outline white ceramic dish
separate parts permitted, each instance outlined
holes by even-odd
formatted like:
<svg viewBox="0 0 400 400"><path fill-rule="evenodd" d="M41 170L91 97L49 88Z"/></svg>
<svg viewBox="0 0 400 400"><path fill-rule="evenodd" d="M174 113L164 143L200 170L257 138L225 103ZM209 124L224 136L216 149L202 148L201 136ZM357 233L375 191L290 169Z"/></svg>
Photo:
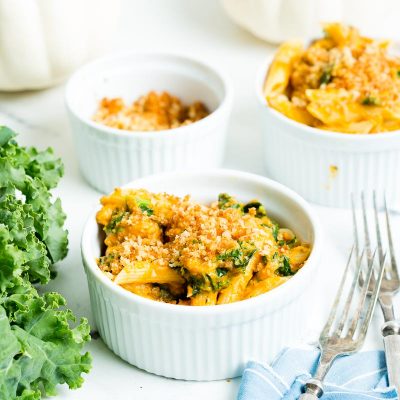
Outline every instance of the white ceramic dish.
<svg viewBox="0 0 400 400"><path fill-rule="evenodd" d="M144 188L157 192L165 192L181 195L191 194L195 200L206 203L214 201L220 192L228 192L244 200L257 198L265 205L270 214L284 226L291 228L303 239L312 244L312 252L304 267L289 281L267 293L251 299L226 305L193 307L173 305L150 300L128 292L115 284L101 272L94 260L100 256L102 242L94 215L99 207L91 214L85 227L82 239L82 255L87 277L92 307L96 324L102 338L112 351L130 363L152 373L169 377L188 380L214 380L239 376L246 362L252 359L268 362L285 346L309 339L314 301L313 294L322 242L318 222L310 206L298 195L280 184L263 177L242 172L225 170L212 170L203 172L173 173L156 175L129 183L126 187Z"/></svg>
<svg viewBox="0 0 400 400"><path fill-rule="evenodd" d="M388 201L392 208L400 207L400 186L398 182L400 175L400 131L396 131L377 134L347 134L327 131L307 126L290 119L274 109L268 106L263 94L263 85L272 57L268 57L267 61L261 66L256 83L256 92L259 100L264 125L265 149L265 160L266 172L268 176L286 185L308 200L322 205L334 207L349 207L351 194L363 191L370 192L374 190L381 192L385 191Z"/></svg>
<svg viewBox="0 0 400 400"><path fill-rule="evenodd" d="M66 103L75 140L81 170L84 176L91 185L102 192L108 192L117 186L138 178L159 172L219 167L223 159L226 130L232 103L232 93L229 84L223 75L204 63L182 56L167 54L141 53L122 53L108 56L84 66L75 73L67 84L66 93ZM195 123L174 129L154 132L133 132L111 128L95 122L91 119L101 99L105 97L121 97L130 102L152 90L167 91L181 98L183 102L188 103L199 100L205 103L212 112L209 116Z"/></svg>

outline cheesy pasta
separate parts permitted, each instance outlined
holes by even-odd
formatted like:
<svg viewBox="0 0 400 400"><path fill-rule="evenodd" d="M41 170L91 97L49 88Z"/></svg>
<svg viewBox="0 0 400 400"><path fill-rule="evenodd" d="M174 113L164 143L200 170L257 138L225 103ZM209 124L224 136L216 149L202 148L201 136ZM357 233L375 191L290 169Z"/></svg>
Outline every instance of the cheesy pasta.
<svg viewBox="0 0 400 400"><path fill-rule="evenodd" d="M182 198L164 193L156 194L144 190L116 189L112 194L101 199L102 207L97 214L97 222L102 226L105 233L105 253L97 260L99 268L113 281L127 290L150 299L176 304L200 306L230 303L262 294L285 282L301 268L310 254L309 246L299 241L290 229L281 228L269 218L263 206L256 200L243 204L227 194L220 194L218 200L207 206L192 201L189 196Z"/></svg>
<svg viewBox="0 0 400 400"><path fill-rule="evenodd" d="M375 40L360 35L357 29L336 23L324 25L325 37L312 41L306 50L302 44L294 41L285 43L278 49L267 75L264 87L264 94L269 105L290 118L307 125L327 130L348 133L376 133L400 129L400 58L390 55L388 51L389 42L385 40Z"/></svg>

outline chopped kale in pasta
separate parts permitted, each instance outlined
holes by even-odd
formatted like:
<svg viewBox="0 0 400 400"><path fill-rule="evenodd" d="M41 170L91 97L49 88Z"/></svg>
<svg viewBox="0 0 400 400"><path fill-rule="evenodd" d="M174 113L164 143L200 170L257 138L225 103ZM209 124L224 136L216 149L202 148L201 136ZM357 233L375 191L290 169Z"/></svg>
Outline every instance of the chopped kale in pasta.
<svg viewBox="0 0 400 400"><path fill-rule="evenodd" d="M267 73L264 88L265 97L269 105L289 118L300 123L325 130L349 134L369 134L386 132L400 129L400 115L398 111L400 104L400 72L400 57L389 50L390 41L365 37L354 27L338 23L324 24L324 36L311 41L306 48L301 42L292 40L282 44L276 53Z"/></svg>
<svg viewBox="0 0 400 400"><path fill-rule="evenodd" d="M302 267L310 252L309 246L299 241L291 230L281 227L270 219L264 206L256 199L243 204L234 197L225 193L220 194L217 201L207 206L192 201L189 196L183 198L163 193L157 194L141 189L116 189L111 195L101 198L102 208L97 215L97 222L103 227L106 234L105 245L106 251L98 260L99 268L113 281L127 290L150 299L179 305L215 305L243 300L266 292L283 283Z"/></svg>

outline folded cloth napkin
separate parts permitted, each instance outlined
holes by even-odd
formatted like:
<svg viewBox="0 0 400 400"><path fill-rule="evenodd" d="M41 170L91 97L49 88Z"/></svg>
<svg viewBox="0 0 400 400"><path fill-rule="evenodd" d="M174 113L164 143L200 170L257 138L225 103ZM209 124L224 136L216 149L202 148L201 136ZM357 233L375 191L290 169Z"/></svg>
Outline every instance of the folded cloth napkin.
<svg viewBox="0 0 400 400"><path fill-rule="evenodd" d="M247 364L242 379L237 400L297 400L302 392L302 388L316 368L320 352L314 347L306 347L284 349L270 366L251 361ZM353 355L337 358L324 380L324 394L320 400L362 400L385 399L399 399L396 390L392 387L388 387L387 374L384 352L380 351L370 351L366 352L360 352Z"/></svg>

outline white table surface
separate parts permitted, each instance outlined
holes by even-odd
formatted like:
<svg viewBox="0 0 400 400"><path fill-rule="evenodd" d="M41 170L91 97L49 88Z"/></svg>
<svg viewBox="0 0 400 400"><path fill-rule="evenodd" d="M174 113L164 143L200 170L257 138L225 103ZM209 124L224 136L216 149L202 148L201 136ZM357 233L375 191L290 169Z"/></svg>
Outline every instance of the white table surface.
<svg viewBox="0 0 400 400"><path fill-rule="evenodd" d="M113 46L113 50L152 50L172 51L195 56L223 68L233 81L235 92L235 99L226 151L225 167L263 174L262 132L257 104L254 93L254 78L258 67L263 60L274 48L236 27L227 19L217 0L162 0L132 1L124 0L122 18ZM98 201L100 195L85 182L79 173L76 155L66 115L63 97L64 85L43 91L14 94L0 94L0 124L8 124L20 133L19 142L43 147L52 146L65 163L65 175L56 191L61 198L68 217L66 223L69 233L69 253L66 259L59 263L59 275L48 285L46 289L60 291L66 298L71 309L79 316L87 316L93 324L87 287L80 256L80 236L87 214ZM113 354L100 339L92 341L87 347L93 357L93 369L85 378L85 384L78 391L70 391L65 387L60 387L57 399L92 400L140 400L162 398L166 400L203 399L229 400L236 397L240 379L209 382L187 382L168 379L149 374L126 363ZM321 263L321 272L318 283L319 302L310 318L314 318L316 333L326 316L337 287L352 240L350 211L313 206L321 218L325 229L325 250ZM365 345L365 349L382 347L379 328L382 322L382 318L377 309ZM395 236L399 238L399 230L395 224ZM393 222L400 222L400 217L394 216Z"/></svg>

